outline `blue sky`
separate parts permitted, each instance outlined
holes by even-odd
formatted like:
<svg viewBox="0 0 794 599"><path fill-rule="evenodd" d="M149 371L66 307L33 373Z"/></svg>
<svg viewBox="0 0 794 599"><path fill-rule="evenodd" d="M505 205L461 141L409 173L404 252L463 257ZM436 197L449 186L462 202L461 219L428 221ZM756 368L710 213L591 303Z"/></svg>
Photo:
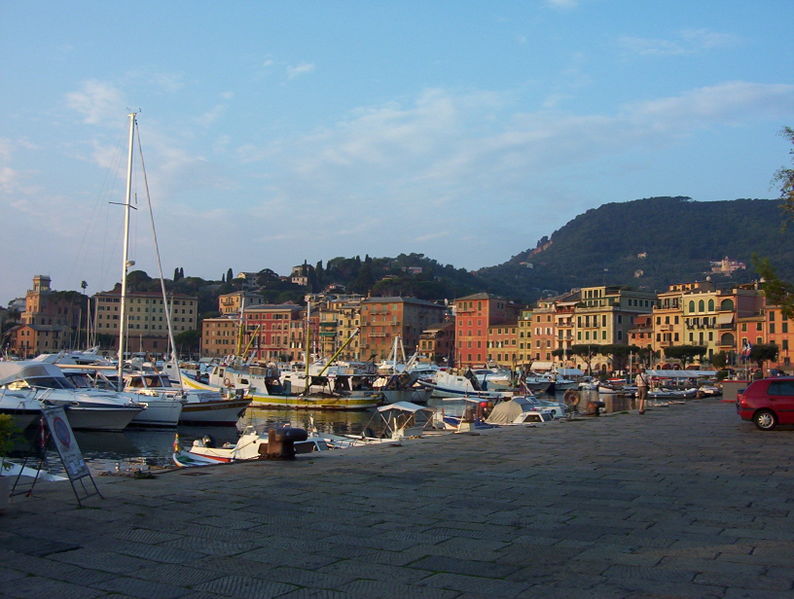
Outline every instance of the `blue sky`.
<svg viewBox="0 0 794 599"><path fill-rule="evenodd" d="M473 269L505 262L591 207L659 195L687 195L698 201L777 197L771 179L776 169L791 164L781 127L794 125L794 43L790 34L794 2L565 0L396 2L105 2L14 2L0 1L0 204L4 227L0 305L24 293L36 273L50 275L54 289L76 289L86 279L89 293L111 288L120 274L122 221L124 185L127 113L139 109L140 134L165 275L182 266L186 275L217 279L230 267L236 272L269 268L286 275L292 265L344 256L390 256L412 251L457 267ZM157 272L147 210L133 213L131 258L152 276ZM136 170L135 191L142 209L146 205L143 179Z"/></svg>

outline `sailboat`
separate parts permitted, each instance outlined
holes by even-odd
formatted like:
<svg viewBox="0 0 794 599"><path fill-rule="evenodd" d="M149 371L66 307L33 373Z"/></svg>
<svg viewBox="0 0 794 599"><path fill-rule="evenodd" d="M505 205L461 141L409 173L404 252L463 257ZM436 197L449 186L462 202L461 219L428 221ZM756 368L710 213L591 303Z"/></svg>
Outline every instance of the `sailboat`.
<svg viewBox="0 0 794 599"><path fill-rule="evenodd" d="M120 391L128 391L139 394L149 406L170 407L172 414L172 426L178 423L206 425L212 424L227 425L235 425L251 401L241 397L225 398L218 393L187 392L182 388L176 388L172 386L168 377L159 373L130 373L124 371L127 316L126 305L128 268L134 264L129 258L129 224L132 196L132 183L133 153L137 123L137 113L130 113L129 118L129 141L125 200L123 206L125 210L121 284L117 381ZM157 243L156 232L153 231L164 305L164 311L171 349L171 361L175 368L177 364L170 310L167 299ZM157 410L159 415L165 410Z"/></svg>

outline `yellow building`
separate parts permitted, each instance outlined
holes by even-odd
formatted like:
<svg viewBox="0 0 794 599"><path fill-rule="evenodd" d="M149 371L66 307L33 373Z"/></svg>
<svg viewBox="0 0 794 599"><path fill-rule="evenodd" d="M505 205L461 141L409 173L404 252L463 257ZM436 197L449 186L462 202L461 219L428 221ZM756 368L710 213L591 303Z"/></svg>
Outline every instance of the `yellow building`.
<svg viewBox="0 0 794 599"><path fill-rule="evenodd" d="M130 352L166 352L168 347L168 329L162 294L155 292L136 292L127 294L126 302L127 312L127 332L128 338L127 347ZM94 297L96 308L96 334L107 335L114 339L114 347L118 347L120 312L120 290L97 293ZM198 301L196 297L179 294L174 294L169 297L170 316L174 337L185 331L197 330L198 317Z"/></svg>

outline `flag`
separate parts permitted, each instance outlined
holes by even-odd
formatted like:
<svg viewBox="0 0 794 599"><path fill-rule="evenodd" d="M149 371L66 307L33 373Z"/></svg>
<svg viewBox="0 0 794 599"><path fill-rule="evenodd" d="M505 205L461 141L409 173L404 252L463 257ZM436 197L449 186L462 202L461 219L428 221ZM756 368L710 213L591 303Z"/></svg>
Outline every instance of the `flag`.
<svg viewBox="0 0 794 599"><path fill-rule="evenodd" d="M748 358L749 357L751 352L751 348L752 348L749 342L745 341L741 354L744 358Z"/></svg>

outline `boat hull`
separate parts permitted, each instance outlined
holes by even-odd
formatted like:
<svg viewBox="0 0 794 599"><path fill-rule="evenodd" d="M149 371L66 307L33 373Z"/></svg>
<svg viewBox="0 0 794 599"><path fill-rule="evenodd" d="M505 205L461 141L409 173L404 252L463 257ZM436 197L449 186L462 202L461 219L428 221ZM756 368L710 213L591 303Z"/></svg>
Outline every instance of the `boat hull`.
<svg viewBox="0 0 794 599"><path fill-rule="evenodd" d="M88 406L65 406L68 421L73 430L87 430L116 432L124 430L142 409L130 407L109 408Z"/></svg>
<svg viewBox="0 0 794 599"><path fill-rule="evenodd" d="M376 407L382 403L383 397L380 393L376 393L359 396L319 395L270 395L253 392L245 396L250 402L251 407L269 409L300 409L323 410L364 410ZM184 387L197 390L221 392L219 388L199 382L182 374L182 382Z"/></svg>
<svg viewBox="0 0 794 599"><path fill-rule="evenodd" d="M183 407L182 402L174 400L153 398L140 401L147 407L132 419L131 425L135 426L150 427L176 427L179 423Z"/></svg>
<svg viewBox="0 0 794 599"><path fill-rule="evenodd" d="M178 423L202 426L210 425L223 426L234 426L251 403L249 398L212 401L194 402L184 403Z"/></svg>

